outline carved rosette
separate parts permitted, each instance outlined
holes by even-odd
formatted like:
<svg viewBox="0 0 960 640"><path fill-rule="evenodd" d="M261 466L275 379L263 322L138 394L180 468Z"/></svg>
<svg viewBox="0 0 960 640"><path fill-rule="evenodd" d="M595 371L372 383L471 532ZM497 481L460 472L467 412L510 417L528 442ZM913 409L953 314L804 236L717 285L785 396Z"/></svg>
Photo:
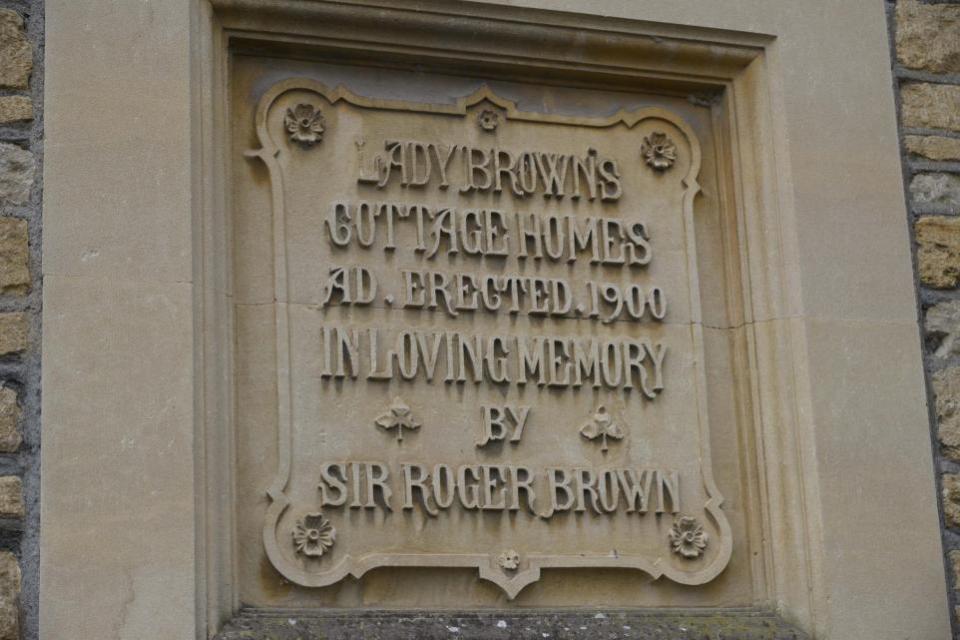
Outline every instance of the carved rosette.
<svg viewBox="0 0 960 640"><path fill-rule="evenodd" d="M687 559L696 559L702 555L708 543L709 537L695 517L683 516L675 521L668 535L672 552Z"/></svg>
<svg viewBox="0 0 960 640"><path fill-rule="evenodd" d="M677 156L677 148L674 142L665 134L661 132L654 132L644 138L641 148L641 153L647 165L657 171L665 171L671 168L675 163Z"/></svg>
<svg viewBox="0 0 960 640"><path fill-rule="evenodd" d="M336 538L336 530L326 517L321 512L308 513L297 521L293 533L293 540L295 551L299 554L310 557L320 557L333 546Z"/></svg>
<svg viewBox="0 0 960 640"><path fill-rule="evenodd" d="M519 568L520 560L519 553L515 550L509 549L504 551L498 556L497 561L498 565L505 571L515 571Z"/></svg>
<svg viewBox="0 0 960 640"><path fill-rule="evenodd" d="M500 119L500 114L496 111L492 109L485 109L480 111L477 117L478 124L482 130L489 132L495 131L499 125Z"/></svg>
<svg viewBox="0 0 960 640"><path fill-rule="evenodd" d="M322 111L310 104L302 103L293 108L288 108L284 118L284 125L290 140L304 147L309 148L322 142L325 121Z"/></svg>

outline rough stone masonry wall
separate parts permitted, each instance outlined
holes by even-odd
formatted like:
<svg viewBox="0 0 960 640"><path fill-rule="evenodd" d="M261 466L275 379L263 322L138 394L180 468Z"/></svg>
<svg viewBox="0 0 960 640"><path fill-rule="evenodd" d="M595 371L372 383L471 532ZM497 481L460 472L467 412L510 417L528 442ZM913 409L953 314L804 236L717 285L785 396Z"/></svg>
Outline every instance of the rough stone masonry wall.
<svg viewBox="0 0 960 640"><path fill-rule="evenodd" d="M0 640L37 639L39 499L39 432L41 279L40 274L42 120L43 0L0 0Z"/></svg>
<svg viewBox="0 0 960 640"><path fill-rule="evenodd" d="M949 593L954 612L954 637L960 637L960 488L960 0L887 0L893 50L894 83L897 97L904 174L914 245L927 380L930 388L935 467L938 471L938 487L942 500L943 534Z"/></svg>

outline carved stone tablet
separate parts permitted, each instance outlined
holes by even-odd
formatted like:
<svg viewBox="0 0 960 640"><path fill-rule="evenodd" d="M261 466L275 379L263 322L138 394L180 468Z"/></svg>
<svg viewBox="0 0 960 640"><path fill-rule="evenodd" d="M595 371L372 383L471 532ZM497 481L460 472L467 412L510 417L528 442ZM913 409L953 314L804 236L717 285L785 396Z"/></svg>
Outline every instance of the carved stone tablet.
<svg viewBox="0 0 960 640"><path fill-rule="evenodd" d="M535 91L522 102L480 82L446 98L367 94L343 84L293 77L262 87L254 112L253 133L236 163L240 182L235 238L239 445L244 476L268 498L240 516L243 523L259 517L260 542L244 539L246 557L263 552L270 568L298 587L324 588L380 568L468 569L512 600L551 569L622 569L684 585L705 585L724 572L730 561L735 538L714 479L702 297L721 309L726 291L705 291L702 251L723 271L717 239L698 240L698 198L704 153L696 130L679 114L661 105L622 104L604 114L537 104Z"/></svg>

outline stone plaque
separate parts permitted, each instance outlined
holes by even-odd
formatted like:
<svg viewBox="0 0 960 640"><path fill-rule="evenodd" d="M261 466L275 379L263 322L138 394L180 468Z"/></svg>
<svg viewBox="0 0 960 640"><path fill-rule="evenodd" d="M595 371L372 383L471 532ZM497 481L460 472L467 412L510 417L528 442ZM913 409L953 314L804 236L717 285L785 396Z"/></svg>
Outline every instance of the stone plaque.
<svg viewBox="0 0 960 640"><path fill-rule="evenodd" d="M726 570L735 540L713 472L703 305L724 306L723 276L702 271L724 272L722 228L699 223L704 147L683 113L637 97L607 104L578 91L472 81L444 93L435 86L377 93L330 75L295 77L265 83L243 130L235 240L237 346L241 465L259 502L241 517L258 521L259 540L247 539L247 556L257 555L303 595L379 569L458 569L497 587L508 601L553 570L621 570L679 585L706 585Z"/></svg>

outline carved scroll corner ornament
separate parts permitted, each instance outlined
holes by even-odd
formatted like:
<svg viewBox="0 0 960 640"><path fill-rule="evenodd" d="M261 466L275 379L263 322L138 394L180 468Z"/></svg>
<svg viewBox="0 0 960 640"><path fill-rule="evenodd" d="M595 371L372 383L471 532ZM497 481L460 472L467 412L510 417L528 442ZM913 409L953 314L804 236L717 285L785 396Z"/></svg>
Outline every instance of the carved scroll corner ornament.
<svg viewBox="0 0 960 640"><path fill-rule="evenodd" d="M488 108L480 111L477 116L477 123L483 131L490 132L494 132L498 127L500 122L501 116L499 112L493 109Z"/></svg>
<svg viewBox="0 0 960 640"><path fill-rule="evenodd" d="M400 397L395 397L386 411L376 418L375 425L387 431L395 429L398 443L403 441L403 433L405 429L412 430L420 429L421 423L415 419L409 406Z"/></svg>
<svg viewBox="0 0 960 640"><path fill-rule="evenodd" d="M512 549L508 549L499 554L497 561L498 566L505 571L513 572L519 568L520 562L520 557L518 552Z"/></svg>
<svg viewBox="0 0 960 640"><path fill-rule="evenodd" d="M696 559L702 555L709 541L709 537L695 517L683 516L675 520L668 534L672 552L686 559Z"/></svg>
<svg viewBox="0 0 960 640"><path fill-rule="evenodd" d="M284 117L284 125L289 137L289 140L306 148L310 148L322 142L325 122L322 110L310 104L302 103L292 108L288 108Z"/></svg>
<svg viewBox="0 0 960 640"><path fill-rule="evenodd" d="M297 521L293 533L293 542L295 551L299 554L314 558L320 557L335 544L336 536L336 530L326 517L320 512L306 514Z"/></svg>
<svg viewBox="0 0 960 640"><path fill-rule="evenodd" d="M608 449L608 439L619 441L624 438L625 433L619 424L612 417L604 405L599 405L595 413L590 420L583 425L580 430L580 434L585 438L595 442L599 439L601 443L601 451L605 453Z"/></svg>
<svg viewBox="0 0 960 640"><path fill-rule="evenodd" d="M654 132L644 138L641 147L641 154L647 165L656 171L661 172L668 170L674 165L677 157L677 147L670 137L661 132Z"/></svg>

